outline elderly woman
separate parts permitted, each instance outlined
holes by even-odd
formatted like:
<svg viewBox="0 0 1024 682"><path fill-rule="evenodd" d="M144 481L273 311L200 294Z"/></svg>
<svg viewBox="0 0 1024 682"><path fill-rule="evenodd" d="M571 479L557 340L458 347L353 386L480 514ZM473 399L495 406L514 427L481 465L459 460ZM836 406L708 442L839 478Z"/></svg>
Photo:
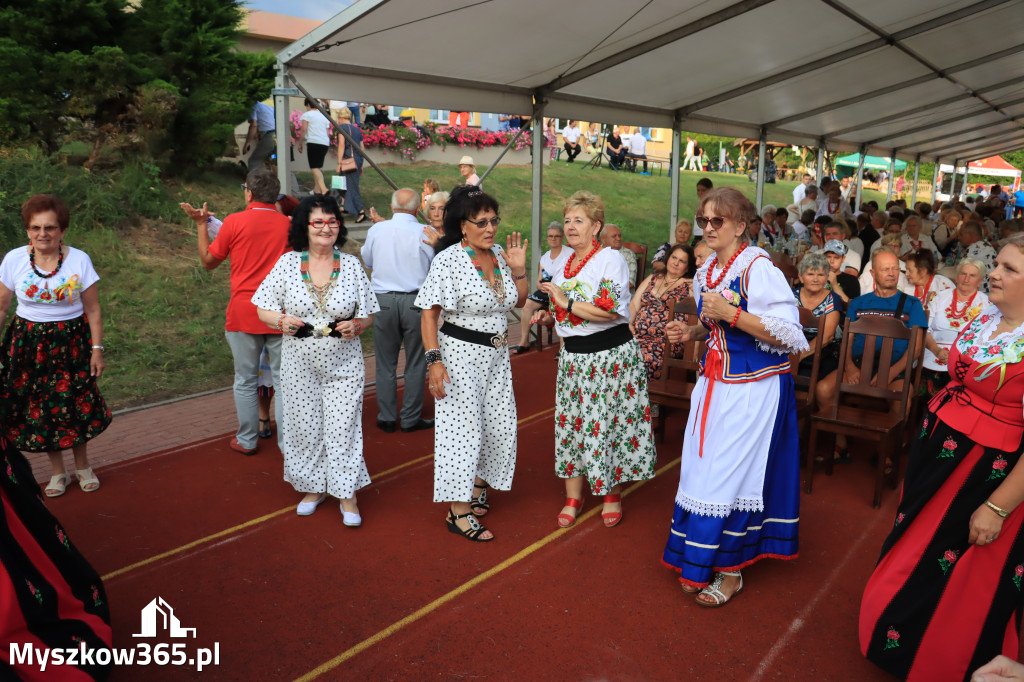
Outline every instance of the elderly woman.
<svg viewBox="0 0 1024 682"><path fill-rule="evenodd" d="M510 491L515 467L517 442L516 409L507 344L507 312L525 302L527 289L525 255L528 244L517 232L507 237L505 252L495 245L495 236L500 220L497 201L474 186L456 187L449 200L444 219L444 236L435 247L436 254L414 304L422 309L421 331L428 369L428 388L435 401L434 502L449 504L446 522L448 530L478 543L493 540L493 533L477 520L488 513L487 487Z"/></svg>
<svg viewBox="0 0 1024 682"><path fill-rule="evenodd" d="M676 301L692 297L692 278L696 268L692 249L685 244L676 244L668 254L667 271L663 274L652 274L640 283L630 302L630 328L639 345L646 369L648 380L660 378L662 374L663 358L665 350L665 325L672 319L684 320L686 318L674 314L672 308ZM682 345L675 345L669 351L678 356L682 351Z"/></svg>
<svg viewBox="0 0 1024 682"><path fill-rule="evenodd" d="M707 338L707 348L692 395L672 524L663 562L679 571L684 592L696 595L699 606L724 606L744 588L740 569L765 558L794 558L797 554L799 494L799 450L795 398L788 354L804 352L808 347L788 280L762 249L747 246L742 237L755 208L736 188L726 187L710 191L701 202L697 221L714 253L694 277L694 291L700 315L698 327L671 321L666 327L672 342Z"/></svg>
<svg viewBox="0 0 1024 682"><path fill-rule="evenodd" d="M931 252L937 262L940 257L940 251L930 236L922 233L922 222L920 217L914 213L905 218L902 226L903 232L901 239L901 246L898 254L901 259L907 260L911 254L922 250Z"/></svg>
<svg viewBox="0 0 1024 682"><path fill-rule="evenodd" d="M811 218L812 221L817 209L817 200L819 192L818 187L812 183L806 186L804 197L798 202L793 203L787 206L788 217L790 224L800 222L805 226L809 225L811 221L803 222L804 211L810 210L813 212Z"/></svg>
<svg viewBox="0 0 1024 682"><path fill-rule="evenodd" d="M46 497L62 496L70 479L65 469L62 450L72 449L79 486L85 493L97 490L101 486L88 461L87 443L108 428L112 416L96 385L104 369L103 327L98 292L98 276L87 253L63 244L70 217L68 207L58 197L38 193L22 204L22 219L29 244L8 252L0 265L0 326L6 319L13 296L18 298L17 314L10 320L3 341L6 356L0 376L0 407L6 437L19 451L48 453L53 474L45 490Z"/></svg>
<svg viewBox="0 0 1024 682"><path fill-rule="evenodd" d="M942 290L931 299L931 306L925 308L928 315L928 329L925 344L922 392L930 397L947 384L950 378L948 371L948 360L951 346L959 333L983 310L989 305L989 297L979 289L987 274L987 268L980 260L967 258L961 261L957 267L956 285Z"/></svg>
<svg viewBox="0 0 1024 682"><path fill-rule="evenodd" d="M822 352L819 364L819 376L826 376L838 368L839 348L841 337L840 317L845 307L844 302L834 290L827 287L833 273L828 259L823 254L811 253L805 256L798 265L798 270L801 284L793 290L798 306L808 309L819 319L819 328L813 329L804 328L804 334L810 344L819 332L823 334ZM813 364L813 351L810 347L800 353L799 373L809 377Z"/></svg>
<svg viewBox="0 0 1024 682"><path fill-rule="evenodd" d="M952 208L946 208L940 211L938 221L933 227L931 236L933 241L943 257L947 256L956 247L959 227L963 220L963 215L958 211Z"/></svg>
<svg viewBox="0 0 1024 682"><path fill-rule="evenodd" d="M473 185L482 190L481 180L475 171L475 164L472 156L463 155L458 163L458 167L460 174L464 180L464 185Z"/></svg>
<svg viewBox="0 0 1024 682"><path fill-rule="evenodd" d="M948 278L942 275L936 274L936 262L932 250L917 250L907 254L903 259L906 264L906 277L908 285L903 291L918 298L921 302L927 316L929 312L931 303L937 294L954 286L953 282Z"/></svg>
<svg viewBox="0 0 1024 682"><path fill-rule="evenodd" d="M604 224L604 204L598 196L586 191L578 191L565 201L563 218L567 243L572 251L563 269L542 287L550 296L557 333L565 342L559 358L556 386L555 432L555 471L565 481L566 503L557 517L559 527L572 527L581 511L585 486L593 495L603 495L603 524L611 528L622 520L621 491L624 482L653 478L656 453L652 436L646 374L640 350L629 329L629 273L625 262L615 250L602 247L597 237ZM541 311L534 319L549 321L553 315Z"/></svg>
<svg viewBox="0 0 1024 682"><path fill-rule="evenodd" d="M882 547L881 557L865 589L860 611L859 635L862 653L879 667L900 678L926 680L968 679L974 667L1000 653L1017 658L1024 603L1024 533L1020 533L1024 514L1024 468L1019 464L1024 434L1024 352L1024 235L1017 236L997 254L996 266L989 274L991 303L972 321L964 324L948 351L949 383L931 401L912 448L894 525Z"/></svg>
<svg viewBox="0 0 1024 682"><path fill-rule="evenodd" d="M344 175L346 184L345 199L346 210L356 216L355 223L361 223L367 220L367 216L364 210L359 184L363 163L363 135L361 129L352 123L352 113L348 108L342 108L339 114L339 128L354 140L355 144L350 143L344 135L338 134L339 151L336 172ZM343 171L343 162L346 158L354 160L354 166ZM351 162L345 165L351 166Z"/></svg>
<svg viewBox="0 0 1024 682"><path fill-rule="evenodd" d="M564 262L570 255L571 250L563 246L564 238L564 231L560 222L554 221L548 225L546 236L549 250L541 256L537 281L538 290L534 291L528 298L523 308L521 320L529 321L537 311L547 309L549 305L549 296L539 288L545 283L551 281L553 274L564 266ZM526 352L529 348L529 334L533 324L524 321L521 325L521 336L519 344L511 350L517 354Z"/></svg>
<svg viewBox="0 0 1024 682"><path fill-rule="evenodd" d="M251 299L262 322L284 333L281 355L280 385L276 390L283 407L282 437L284 460L284 479L304 496L297 508L297 515L311 515L328 495L339 498L344 526L361 526L355 491L371 483L363 455L361 417L365 370L359 337L380 308L359 259L339 250L347 238L339 207L332 197L315 195L304 199L293 213L288 242L292 250L283 254Z"/></svg>
<svg viewBox="0 0 1024 682"><path fill-rule="evenodd" d="M675 246L682 245L688 245L692 242L693 236L693 228L691 222L684 218L678 221L674 231L675 243L673 244L666 242L660 245L655 253L651 266L652 271L656 274L664 274L666 271L666 265L669 254Z"/></svg>

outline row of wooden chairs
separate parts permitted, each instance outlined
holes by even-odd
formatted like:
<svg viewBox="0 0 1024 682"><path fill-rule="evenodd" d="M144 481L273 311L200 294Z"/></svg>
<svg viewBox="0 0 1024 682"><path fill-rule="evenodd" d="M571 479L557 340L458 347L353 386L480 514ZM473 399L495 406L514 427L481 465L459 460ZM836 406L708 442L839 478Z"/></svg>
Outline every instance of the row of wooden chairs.
<svg viewBox="0 0 1024 682"><path fill-rule="evenodd" d="M879 443L878 462L873 504L879 508L887 458L891 459L894 469L891 473L892 483L898 480L899 455L906 440L908 414L912 413L912 402L919 392L922 365L920 353L923 329L907 327L895 318L864 317L845 323L841 343L839 368L845 367L855 334L865 336L860 380L851 384L840 379L837 388L837 399L830 405L817 405L815 396L824 341L821 333L815 334L811 377L798 375L799 355L791 355L791 370L795 382L796 406L802 442L808 443L805 453L806 482L804 492L812 493L815 457L819 432L845 435ZM662 377L649 383L650 401L662 409L654 431L657 439L663 442L667 411L673 409L689 411L691 394L696 383L700 358L706 349L703 341L686 343L681 356L673 357L666 337ZM898 391L888 388L895 379L890 360L893 346L897 340L905 340L914 362L907 371L913 376ZM671 305L676 314L695 321L697 313L696 300L686 298ZM804 328L821 330L821 319L805 308L800 308L800 322ZM832 475L833 460L831 453L825 457L827 474ZM881 350L876 354L876 341L882 340ZM871 384L877 373L877 385ZM803 439L809 428L809 440Z"/></svg>

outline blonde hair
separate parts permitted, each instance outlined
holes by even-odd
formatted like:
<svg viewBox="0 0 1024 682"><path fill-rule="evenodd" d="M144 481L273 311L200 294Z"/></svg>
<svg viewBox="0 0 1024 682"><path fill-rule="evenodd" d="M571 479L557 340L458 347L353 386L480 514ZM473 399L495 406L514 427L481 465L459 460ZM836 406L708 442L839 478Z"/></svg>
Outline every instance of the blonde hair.
<svg viewBox="0 0 1024 682"><path fill-rule="evenodd" d="M882 236L881 243L883 247L889 247L896 246L898 251L902 238L901 234L897 233L889 233Z"/></svg>
<svg viewBox="0 0 1024 682"><path fill-rule="evenodd" d="M442 203L443 205L447 204L450 195L448 192L439 190L433 192L430 196L430 198L426 205L427 207L431 206L436 203Z"/></svg>
<svg viewBox="0 0 1024 682"><path fill-rule="evenodd" d="M603 227L605 223L605 208L602 199L598 196L586 190L580 190L576 192L565 201L563 209L563 216L571 210L580 210L586 215L588 219L594 222L599 222Z"/></svg>
<svg viewBox="0 0 1024 682"><path fill-rule="evenodd" d="M337 116L339 120L345 120L352 121L352 112L346 107L339 109Z"/></svg>

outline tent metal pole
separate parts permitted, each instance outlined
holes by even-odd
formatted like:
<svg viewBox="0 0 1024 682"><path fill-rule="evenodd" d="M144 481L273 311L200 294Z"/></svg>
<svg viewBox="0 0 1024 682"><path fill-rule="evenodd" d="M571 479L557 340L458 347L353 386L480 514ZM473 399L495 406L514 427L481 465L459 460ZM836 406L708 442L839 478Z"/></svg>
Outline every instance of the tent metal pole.
<svg viewBox="0 0 1024 682"><path fill-rule="evenodd" d="M889 174L887 192L887 202L894 199L895 176L896 168L896 148L891 151Z"/></svg>
<svg viewBox="0 0 1024 682"><path fill-rule="evenodd" d="M544 100L535 97L531 122L533 133L531 162L532 166L531 208L530 270L531 284L534 273L539 273L539 262L543 244L541 237L541 232L543 189L542 182L545 150L543 146L544 136Z"/></svg>
<svg viewBox="0 0 1024 682"><path fill-rule="evenodd" d="M287 105L288 99L287 95L274 94L277 175L282 193L292 195L292 189L289 185L290 172L289 167L290 152ZM282 92L285 88L286 65L278 59L277 66L277 73L275 79L275 89Z"/></svg>
<svg viewBox="0 0 1024 682"><path fill-rule="evenodd" d="M953 197L956 192L956 183L959 160L954 158L953 165L953 172L951 180L949 197L950 195L950 202L952 202Z"/></svg>
<svg viewBox="0 0 1024 682"><path fill-rule="evenodd" d="M671 195L669 235L668 242L674 243L675 226L679 219L679 213L680 191L679 185L680 181L680 142L681 134L677 123L673 126L670 171Z"/></svg>
<svg viewBox="0 0 1024 682"><path fill-rule="evenodd" d="M963 176L963 182L962 182L960 195L962 200L967 196L968 190L968 182L970 171L970 159L964 161L965 170Z"/></svg>
<svg viewBox="0 0 1024 682"><path fill-rule="evenodd" d="M825 144L824 137L819 142L817 151L816 170L814 183L820 187L824 166Z"/></svg>
<svg viewBox="0 0 1024 682"><path fill-rule="evenodd" d="M913 182L913 187L910 206L916 206L917 202L918 185L920 168L920 154L917 154L915 160L915 166ZM927 215L923 217L927 220Z"/></svg>
<svg viewBox="0 0 1024 682"><path fill-rule="evenodd" d="M480 178L478 185L482 185L483 181L498 164L510 148L515 144L528 128L526 127L520 127L519 131L508 143L493 162L486 170Z"/></svg>
<svg viewBox="0 0 1024 682"><path fill-rule="evenodd" d="M939 171L941 160L938 156L935 160L934 164L933 176L931 184L931 198L933 205L937 198L938 191L937 187Z"/></svg>
<svg viewBox="0 0 1024 682"><path fill-rule="evenodd" d="M766 129L762 127L760 132L759 141L759 153L757 175L756 198L756 207L758 214L760 214L763 201L765 178L765 158L767 145L766 144L767 138Z"/></svg>
<svg viewBox="0 0 1024 682"><path fill-rule="evenodd" d="M863 175L866 158L866 145L862 144L859 151L859 160L857 174L856 197L856 203L858 208L862 202L863 180Z"/></svg>

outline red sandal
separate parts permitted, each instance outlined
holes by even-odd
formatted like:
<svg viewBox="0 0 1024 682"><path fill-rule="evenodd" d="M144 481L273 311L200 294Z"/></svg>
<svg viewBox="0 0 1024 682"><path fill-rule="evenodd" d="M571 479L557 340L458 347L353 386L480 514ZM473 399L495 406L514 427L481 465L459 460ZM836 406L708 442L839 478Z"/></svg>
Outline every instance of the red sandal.
<svg viewBox="0 0 1024 682"><path fill-rule="evenodd" d="M583 499L567 498L565 504L565 506L577 509L576 515L572 516L564 513L559 513L557 517L558 526L562 528L567 528L573 526L583 506Z"/></svg>
<svg viewBox="0 0 1024 682"><path fill-rule="evenodd" d="M602 513L602 517L605 527L610 528L618 524L622 518L622 513L620 509L620 512ZM621 494L616 494L612 495L605 495L603 501L605 504L621 502Z"/></svg>

